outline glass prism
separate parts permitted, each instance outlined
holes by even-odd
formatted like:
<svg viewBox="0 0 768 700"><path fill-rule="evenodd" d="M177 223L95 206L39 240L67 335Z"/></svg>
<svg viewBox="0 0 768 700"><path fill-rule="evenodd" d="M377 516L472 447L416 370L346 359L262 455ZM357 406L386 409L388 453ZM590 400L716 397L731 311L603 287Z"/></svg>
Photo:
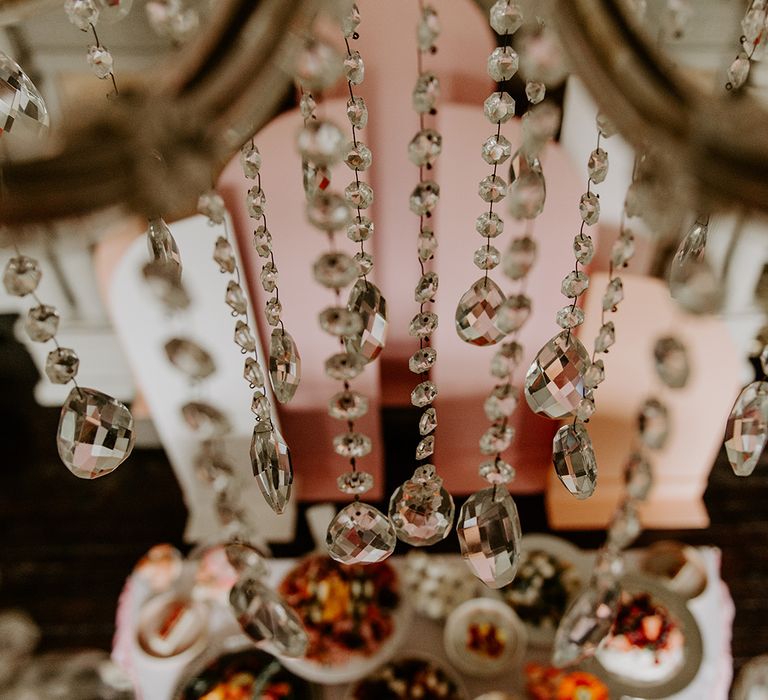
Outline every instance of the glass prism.
<svg viewBox="0 0 768 700"><path fill-rule="evenodd" d="M287 403L293 398L299 385L301 377L301 359L297 348L292 336L281 328L275 328L271 333L269 360L269 374L275 397L282 403Z"/></svg>
<svg viewBox="0 0 768 700"><path fill-rule="evenodd" d="M386 300L376 285L363 279L359 279L351 289L347 307L350 312L359 314L363 322L363 329L361 333L349 336L344 340L348 352L355 353L364 358L369 362L377 358L385 346L388 326Z"/></svg>
<svg viewBox="0 0 768 700"><path fill-rule="evenodd" d="M293 479L293 467L289 448L277 430L273 429L260 430L259 423L254 430L251 443L250 454L253 473L266 502L278 515L283 512L289 501Z"/></svg>
<svg viewBox="0 0 768 700"><path fill-rule="evenodd" d="M725 447L728 459L735 474L739 476L748 476L753 472L766 445L768 438L768 382L756 381L746 386L739 395L733 407L727 422L725 437Z"/></svg>
<svg viewBox="0 0 768 700"><path fill-rule="evenodd" d="M481 277L462 296L457 307L455 317L456 330L460 338L470 344L481 346L492 345L502 340L505 334L497 325L497 317L506 299L505 295L496 283L488 277Z"/></svg>
<svg viewBox="0 0 768 700"><path fill-rule="evenodd" d="M329 526L326 538L326 544L330 557L343 564L363 564L379 562L387 558L394 552L396 541L395 529L388 517L371 505L356 501L346 506L334 517Z"/></svg>
<svg viewBox="0 0 768 700"><path fill-rule="evenodd" d="M442 486L442 480L436 473L433 465L424 465L415 470L413 477L400 486L392 495L389 506L389 516L394 526L398 539L414 546L429 546L447 537L452 527L455 509L452 497Z"/></svg>
<svg viewBox="0 0 768 700"><path fill-rule="evenodd" d="M590 497L594 492L597 482L597 467L591 439L582 423L575 422L563 425L558 430L553 440L553 461L557 476L569 492L581 500Z"/></svg>

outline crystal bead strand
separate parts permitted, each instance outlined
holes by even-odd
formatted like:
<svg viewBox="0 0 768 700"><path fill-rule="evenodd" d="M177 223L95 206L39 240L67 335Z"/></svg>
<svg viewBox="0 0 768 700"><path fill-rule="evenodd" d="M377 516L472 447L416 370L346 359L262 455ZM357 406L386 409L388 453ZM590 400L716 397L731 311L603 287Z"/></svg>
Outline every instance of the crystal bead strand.
<svg viewBox="0 0 768 700"><path fill-rule="evenodd" d="M201 195L198 202L198 212L207 217L210 225L222 225L224 235L217 238L214 244L213 258L222 273L230 275L225 295L225 301L236 319L234 341L245 355L244 376L250 387L255 390L251 405L256 421L253 432L250 453L253 472L265 501L278 515L283 512L289 500L293 478L293 471L290 450L272 420L272 407L266 392L263 373L258 361L257 341L250 327L248 305L242 286L240 270L230 238L226 217L226 208L223 200L219 194L212 190ZM273 384L298 384L300 361L292 341L286 332L280 354L270 348L270 373Z"/></svg>
<svg viewBox="0 0 768 700"><path fill-rule="evenodd" d="M410 209L419 219L419 231L417 241L417 257L420 268L420 276L415 288L414 297L419 309L409 325L409 334L418 339L419 348L409 360L409 369L421 378L411 393L411 404L423 410L418 425L421 438L415 449L415 458L419 463L411 478L405 481L390 497L389 514L399 539L414 546L429 546L447 537L452 526L455 512L454 503L430 459L434 452L437 415L432 404L437 394L437 387L429 378L429 373L436 360L436 351L430 345L431 336L438 324L438 317L431 309L438 287L438 274L425 266L433 257L433 247L427 246L428 255L424 255L422 242L425 236L437 242L431 227L426 227L425 220L431 218L439 198L439 187L433 179L425 179L425 170L432 169L441 151L442 137L432 126L427 127L426 116L435 116L439 84L435 75L424 70L424 54L437 52L436 41L440 32L439 18L435 10L419 0L419 19L416 30L417 44L417 77L413 95L413 105L418 115L419 130L408 145L408 157L419 170L419 181L409 198Z"/></svg>
<svg viewBox="0 0 768 700"><path fill-rule="evenodd" d="M372 442L369 436L355 430L355 421L368 413L368 398L351 388L351 381L363 372L368 361L374 357L376 343L366 343L367 339L386 326L386 302L376 287L363 276L354 284L348 305L342 306L341 291L359 277L361 268L357 260L336 248L336 231L348 230L356 224L347 198L330 189L330 168L344 158L351 169L368 161L369 153L361 161L350 154L362 152L347 147L342 132L333 121L318 118L316 95L329 86L344 69L340 58L330 46L313 40L298 61L297 74L301 95L299 108L305 124L298 134L297 143L302 160L303 180L307 203L307 217L310 224L328 236L329 250L313 264L314 279L322 286L333 290L336 304L323 310L319 318L321 328L339 341L340 350L325 361L325 375L342 383L342 390L332 396L329 402L329 416L347 423L347 432L333 438L334 452L349 459L350 469L337 478L339 490L354 497L354 501L340 510L329 525L326 540L329 556L344 564L378 562L390 556L395 549L396 537L391 521L375 507L360 501L360 495L373 488L373 475L358 469L357 460L372 451ZM360 17L355 6L342 24L346 39L355 32ZM357 118L356 110L350 117L350 121Z"/></svg>
<svg viewBox="0 0 768 700"><path fill-rule="evenodd" d="M766 23L768 19L766 11L766 0L752 0L749 5L741 22L741 26L743 33L740 38L741 48L736 57L729 66L727 72L727 81L725 85L726 90L736 91L746 85L753 60L757 58L764 53L766 42L767 30Z"/></svg>

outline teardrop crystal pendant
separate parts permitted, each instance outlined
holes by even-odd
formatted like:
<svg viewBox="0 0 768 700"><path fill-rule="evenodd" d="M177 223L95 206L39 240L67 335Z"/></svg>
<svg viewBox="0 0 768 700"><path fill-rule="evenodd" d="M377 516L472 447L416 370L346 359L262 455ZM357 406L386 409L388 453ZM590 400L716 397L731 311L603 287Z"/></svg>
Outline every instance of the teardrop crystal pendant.
<svg viewBox="0 0 768 700"><path fill-rule="evenodd" d="M474 575L491 588L498 589L510 583L516 575L520 554L521 528L518 512L515 504L505 487L494 486L472 494L465 502L460 511L456 528L463 558Z"/></svg>
<svg viewBox="0 0 768 700"><path fill-rule="evenodd" d="M41 94L19 65L4 53L0 51L0 85L1 89L0 104L0 135L9 132L13 129L20 130L25 137L36 137L49 126L49 117L47 108Z"/></svg>
<svg viewBox="0 0 768 700"><path fill-rule="evenodd" d="M355 353L363 357L369 362L377 358L385 346L388 326L386 301L377 286L363 279L359 279L351 289L347 307L350 312L359 314L363 322L363 330L358 334L348 336L345 340L346 348L349 353Z"/></svg>
<svg viewBox="0 0 768 700"><path fill-rule="evenodd" d="M288 403L295 394L301 379L301 359L294 341L291 335L281 328L273 329L271 336L269 359L269 372L272 386L276 399L282 403Z"/></svg>
<svg viewBox="0 0 768 700"><path fill-rule="evenodd" d="M564 330L547 342L537 355L527 373L525 383L525 398L531 410L554 419L560 419L573 415L585 394L584 376L590 365L589 355L580 340L570 331Z"/></svg>
<svg viewBox="0 0 768 700"><path fill-rule="evenodd" d="M681 388L686 385L690 373L690 369L687 350L685 346L678 338L671 336L659 338L654 347L654 355L656 372L660 379L670 388Z"/></svg>
<svg viewBox="0 0 768 700"><path fill-rule="evenodd" d="M480 277L460 299L456 310L455 319L457 333L462 340L473 345L483 346L495 344L504 338L505 334L497 327L497 317L500 309L506 300L505 296L502 291L494 281L487 277Z"/></svg>
<svg viewBox="0 0 768 700"><path fill-rule="evenodd" d="M735 474L739 476L748 476L753 472L768 440L768 382L756 381L748 385L742 390L733 407L728 419L725 436L725 446L728 459Z"/></svg>
<svg viewBox="0 0 768 700"><path fill-rule="evenodd" d="M387 558L394 552L396 541L395 529L391 521L375 507L365 503L355 501L346 506L334 517L329 526L326 538L326 543L329 555L335 560L343 564L363 564L380 562Z"/></svg>
<svg viewBox="0 0 768 700"><path fill-rule="evenodd" d="M182 268L180 255L177 244L166 222L161 217L148 220L147 243L151 260L164 266L177 280L181 278Z"/></svg>
<svg viewBox="0 0 768 700"><path fill-rule="evenodd" d="M309 642L308 636L297 614L284 599L264 584L259 577L251 575L243 575L232 588L229 595L230 605L243 631L259 645L276 654L291 657L303 657Z"/></svg>
<svg viewBox="0 0 768 700"><path fill-rule="evenodd" d="M289 500L293 481L293 470L290 451L287 445L277 430L273 428L259 429L263 426L259 423L254 430L251 443L250 454L253 473L266 502L278 514L282 514Z"/></svg>
<svg viewBox="0 0 768 700"><path fill-rule="evenodd" d="M585 499L593 495L597 482L597 466L591 440L582 423L576 422L560 426L553 440L553 463L558 477L568 491L578 499Z"/></svg>
<svg viewBox="0 0 768 700"><path fill-rule="evenodd" d="M70 471L79 478L94 479L110 473L126 460L133 449L135 437L132 415L126 406L116 399L93 389L76 386L70 393L62 408L57 433L57 445L59 456Z"/></svg>
<svg viewBox="0 0 768 700"><path fill-rule="evenodd" d="M445 538L449 533L453 523L455 508L452 497L443 487L443 481L436 473L433 465L424 465L416 468L412 477L399 487L392 495L389 506L389 515L399 540L414 546L429 546Z"/></svg>

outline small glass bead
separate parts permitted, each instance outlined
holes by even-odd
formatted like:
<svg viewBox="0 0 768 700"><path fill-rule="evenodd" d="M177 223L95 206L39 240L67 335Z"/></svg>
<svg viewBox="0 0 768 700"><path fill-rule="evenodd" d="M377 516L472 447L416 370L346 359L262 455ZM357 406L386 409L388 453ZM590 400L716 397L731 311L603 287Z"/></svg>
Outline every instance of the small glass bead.
<svg viewBox="0 0 768 700"><path fill-rule="evenodd" d="M278 271L275 265L271 261L267 261L262 267L260 274L261 285L266 292L271 293L276 287L278 283Z"/></svg>
<svg viewBox="0 0 768 700"><path fill-rule="evenodd" d="M363 60L359 52L357 51L353 51L344 58L343 64L345 77L348 82L353 85L358 85L363 82L365 74L365 68Z"/></svg>
<svg viewBox="0 0 768 700"><path fill-rule="evenodd" d="M255 186L248 190L246 197L246 205L250 217L256 219L262 218L265 212L266 204L266 197L264 192L259 186Z"/></svg>
<svg viewBox="0 0 768 700"><path fill-rule="evenodd" d="M368 169L372 163L372 153L369 147L358 140L357 144L350 142L347 146L346 153L344 157L344 161L349 168L353 170L364 171Z"/></svg>
<svg viewBox="0 0 768 700"><path fill-rule="evenodd" d="M588 265L593 259L595 252L594 244L590 236L580 233L574 237L573 249L576 260L583 265Z"/></svg>
<svg viewBox="0 0 768 700"><path fill-rule="evenodd" d="M434 9L429 6L425 6L423 10L417 26L417 43L420 51L426 52L434 49L434 45L440 33L441 29L438 15Z"/></svg>
<svg viewBox="0 0 768 700"><path fill-rule="evenodd" d="M484 116L493 124L505 123L515 115L515 101L508 92L498 91L491 94L484 102Z"/></svg>
<svg viewBox="0 0 768 700"><path fill-rule="evenodd" d="M427 128L419 131L410 142L408 146L408 156L411 162L417 166L432 166L440 154L442 149L442 137L435 129Z"/></svg>
<svg viewBox="0 0 768 700"><path fill-rule="evenodd" d="M240 160L244 175L250 179L254 179L258 176L262 163L262 157L257 147L253 143L249 142L242 147L240 154Z"/></svg>
<svg viewBox="0 0 768 700"><path fill-rule="evenodd" d="M87 62L98 79L107 79L111 75L113 70L114 60L111 53L102 46L91 45L88 50L87 57Z"/></svg>
<svg viewBox="0 0 768 700"><path fill-rule="evenodd" d="M372 443L371 438L364 434L359 432L350 431L346 433L335 436L333 442L335 452L341 456L358 458L366 456L372 451Z"/></svg>
<svg viewBox="0 0 768 700"><path fill-rule="evenodd" d="M488 238L494 238L500 235L504 229L504 222L495 212L486 212L477 217L475 227L477 232L482 236Z"/></svg>
<svg viewBox="0 0 768 700"><path fill-rule="evenodd" d="M363 370L366 364L365 358L356 353L336 353L327 359L325 363L325 369L326 375L332 379L342 381L351 380L358 376Z"/></svg>
<svg viewBox="0 0 768 700"><path fill-rule="evenodd" d="M276 298L270 298L265 304L265 315L267 322L270 326L277 326L280 322L282 310L282 303Z"/></svg>
<svg viewBox="0 0 768 700"><path fill-rule="evenodd" d="M523 14L517 2L512 2L509 0L497 0L491 7L489 13L490 25L498 35L514 34L522 25L523 21Z"/></svg>
<svg viewBox="0 0 768 700"><path fill-rule="evenodd" d="M421 261L425 262L429 260L433 257L438 245L437 239L432 230L425 227L420 233L417 242L417 247L418 255Z"/></svg>
<svg viewBox="0 0 768 700"><path fill-rule="evenodd" d="M412 97L412 104L414 111L421 114L425 114L434 111L440 96L440 84L436 75L430 72L426 72L419 75L413 90Z"/></svg>
<svg viewBox="0 0 768 700"><path fill-rule="evenodd" d="M429 381L424 381L416 386L411 393L411 404L417 407L424 407L432 403L437 396L437 389L433 382Z"/></svg>
<svg viewBox="0 0 768 700"><path fill-rule="evenodd" d="M491 270L498 266L501 260L501 253L497 248L491 245L486 245L479 248L474 252L473 259L474 265L483 270Z"/></svg>
<svg viewBox="0 0 768 700"><path fill-rule="evenodd" d="M525 87L526 97L531 104L538 104L543 100L546 94L546 87L544 83L539 81L528 81Z"/></svg>
<svg viewBox="0 0 768 700"><path fill-rule="evenodd" d="M345 38L356 38L355 34L361 20L360 12L356 4L352 3L349 11L342 19L342 28Z"/></svg>
<svg viewBox="0 0 768 700"><path fill-rule="evenodd" d="M419 431L422 436L426 436L437 428L437 417L436 410L432 407L425 410L422 414L419 421Z"/></svg>
<svg viewBox="0 0 768 700"><path fill-rule="evenodd" d="M501 82L509 80L514 76L518 69L519 60L517 52L511 46L498 47L489 55L487 66L488 74L495 82Z"/></svg>
<svg viewBox="0 0 768 700"><path fill-rule="evenodd" d="M615 327L613 321L609 321L602 325L595 339L594 347L596 353L605 353L615 343Z"/></svg>
<svg viewBox="0 0 768 700"><path fill-rule="evenodd" d="M332 231L339 230L348 226L352 218L352 211L344 198L336 193L320 191L307 204L307 216L311 224L317 228L326 231Z"/></svg>
<svg viewBox="0 0 768 700"><path fill-rule="evenodd" d="M235 329L234 338L235 343L241 347L244 352L254 352L256 348L256 341L248 325L242 321L237 321Z"/></svg>
<svg viewBox="0 0 768 700"><path fill-rule="evenodd" d="M493 485L501 485L512 482L515 477L515 471L513 467L503 460L499 458L494 460L488 460L481 463L478 471L479 475L489 483Z"/></svg>
<svg viewBox="0 0 768 700"><path fill-rule="evenodd" d="M306 120L311 119L315 113L317 103L312 94L308 92L304 92L301 96L299 103L299 108L301 116Z"/></svg>
<svg viewBox="0 0 768 700"><path fill-rule="evenodd" d="M46 342L55 336L59 328L60 317L56 309L52 306L42 304L29 309L25 323L25 330L32 341L39 342Z"/></svg>
<svg viewBox="0 0 768 700"><path fill-rule="evenodd" d="M494 355L491 362L491 374L496 377L503 379L508 377L521 362L523 350L521 345L515 341L503 343L499 349Z"/></svg>
<svg viewBox="0 0 768 700"><path fill-rule="evenodd" d="M372 188L368 183L361 181L354 181L345 188L344 193L345 198L351 206L360 209L366 209L373 203L374 197L374 193Z"/></svg>
<svg viewBox="0 0 768 700"><path fill-rule="evenodd" d="M438 325L438 316L432 312L426 311L416 314L410 323L408 332L410 336L418 338L425 338L431 335L436 329Z"/></svg>
<svg viewBox="0 0 768 700"><path fill-rule="evenodd" d="M319 166L306 160L302 161L302 182L304 191L307 200L310 201L321 192L327 190L331 183L331 173L327 166Z"/></svg>
<svg viewBox="0 0 768 700"><path fill-rule="evenodd" d="M588 161L588 171L589 177L594 183L598 184L603 182L607 176L609 165L608 154L603 148L597 148L591 152Z"/></svg>
<svg viewBox="0 0 768 700"><path fill-rule="evenodd" d="M618 132L613 122L603 113L601 112L596 115L596 126L598 130L603 138L609 138Z"/></svg>
<svg viewBox="0 0 768 700"><path fill-rule="evenodd" d="M503 178L493 175L489 175L481 180L478 187L478 193L482 200L489 203L494 203L498 202L506 196L507 192L507 184Z"/></svg>
<svg viewBox="0 0 768 700"><path fill-rule="evenodd" d="M321 255L313 266L313 274L316 281L323 286L334 289L341 289L352 283L357 277L359 273L358 267L354 259L345 253L334 251Z"/></svg>
<svg viewBox="0 0 768 700"><path fill-rule="evenodd" d="M272 238L270 233L264 226L260 226L254 231L253 240L254 248L259 256L263 258L267 258L270 257L272 250Z"/></svg>
<svg viewBox="0 0 768 700"><path fill-rule="evenodd" d="M340 491L349 495L360 495L371 490L374 484L374 478L370 473L362 471L348 471L337 477L337 486Z"/></svg>
<svg viewBox="0 0 768 700"><path fill-rule="evenodd" d="M369 217L361 216L356 218L347 226L347 236L350 240L359 243L367 240L374 234L374 224Z"/></svg>
<svg viewBox="0 0 768 700"><path fill-rule="evenodd" d="M70 22L79 29L83 31L89 30L91 25L96 25L99 17L99 10L93 0L66 0L64 4L64 10Z"/></svg>
<svg viewBox="0 0 768 700"><path fill-rule="evenodd" d="M585 292L589 285L589 278L583 271L572 271L564 277L561 287L561 293L565 296L571 298L576 298Z"/></svg>
<svg viewBox="0 0 768 700"><path fill-rule="evenodd" d="M363 328L363 322L360 314L350 311L345 307L328 307L319 314L319 322L322 329L329 334L340 337L347 336L351 336L362 332Z"/></svg>
<svg viewBox="0 0 768 700"><path fill-rule="evenodd" d="M347 101L346 113L349 121L352 126L358 129L365 128L368 122L368 110L364 98L356 96L351 98Z"/></svg>
<svg viewBox="0 0 768 700"><path fill-rule="evenodd" d="M523 294L509 296L499 308L497 313L496 324L503 333L510 333L519 330L529 318L531 311L531 298Z"/></svg>
<svg viewBox="0 0 768 700"><path fill-rule="evenodd" d="M481 437L479 441L480 452L485 455L493 455L505 451L510 445L514 436L514 429L510 426L501 424L491 426Z"/></svg>
<svg viewBox="0 0 768 700"><path fill-rule="evenodd" d="M209 219L209 224L215 225L219 225L224 223L226 208L223 198L216 191L209 191L204 193L198 198L197 209L199 213Z"/></svg>
<svg viewBox="0 0 768 700"><path fill-rule="evenodd" d="M557 325L564 329L572 329L584 323L584 313L582 309L571 305L567 305L556 312L556 321Z"/></svg>
<svg viewBox="0 0 768 700"><path fill-rule="evenodd" d="M305 91L318 93L332 86L338 79L342 72L342 65L341 56L335 48L325 41L312 38L306 42L303 51L299 51L294 68L294 73L299 84Z"/></svg>
<svg viewBox="0 0 768 700"><path fill-rule="evenodd" d="M225 302L232 309L235 314L242 315L247 313L247 302L243 291L240 285L232 279L228 283L225 295Z"/></svg>
<svg viewBox="0 0 768 700"><path fill-rule="evenodd" d="M584 422L588 421L594 413L595 409L595 403L591 393L590 394L581 399L576 411L576 416L577 420Z"/></svg>
<svg viewBox="0 0 768 700"><path fill-rule="evenodd" d="M511 155L511 143L502 135L498 135L494 134L487 139L483 144L481 150L481 155L484 161L491 165L499 165L505 162Z"/></svg>
<svg viewBox="0 0 768 700"><path fill-rule="evenodd" d="M421 374L429 371L435 363L437 358L437 353L435 349L431 347L426 347L418 350L409 358L409 370L415 374Z"/></svg>
<svg viewBox="0 0 768 700"><path fill-rule="evenodd" d="M617 238L612 247L611 254L611 262L614 268L619 268L625 266L633 256L635 252L635 248L634 239L631 232L624 232Z"/></svg>
<svg viewBox="0 0 768 700"><path fill-rule="evenodd" d="M350 390L346 390L333 395L329 401L329 415L337 420L352 421L359 419L368 412L368 399L362 394L358 392Z"/></svg>
<svg viewBox="0 0 768 700"><path fill-rule="evenodd" d="M525 236L525 237L513 239L510 244L502 259L502 268L505 275L513 280L519 280L526 276L530 270L536 258L537 247L536 243L532 238Z"/></svg>
<svg viewBox="0 0 768 700"><path fill-rule="evenodd" d="M234 274L236 264L233 249L227 238L220 236L215 240L213 258L219 266L220 272Z"/></svg>
<svg viewBox="0 0 768 700"><path fill-rule="evenodd" d="M428 271L421 276L415 288L414 295L415 301L420 304L433 300L438 288L439 280L438 274L433 271Z"/></svg>
<svg viewBox="0 0 768 700"><path fill-rule="evenodd" d="M432 212L435 208L439 200L440 189L438 184L433 181L423 181L418 184L411 193L409 200L409 206L412 212L418 216L422 216Z"/></svg>
<svg viewBox="0 0 768 700"><path fill-rule="evenodd" d="M66 384L76 376L79 368L79 359L75 351L70 348L60 347L51 351L46 358L45 371L47 376L52 383L59 384Z"/></svg>
<svg viewBox="0 0 768 700"><path fill-rule="evenodd" d="M495 387L485 401L483 406L487 418L491 421L498 421L511 416L517 406L518 398L518 390L509 383L505 383Z"/></svg>
<svg viewBox="0 0 768 700"><path fill-rule="evenodd" d="M602 360L596 360L587 370L584 375L584 386L588 389L593 389L603 382L605 378L604 364Z"/></svg>
<svg viewBox="0 0 768 700"><path fill-rule="evenodd" d="M581 196L579 205L579 209L582 220L588 225L593 225L598 221L600 213L600 207L599 200L596 194L592 193L586 193Z"/></svg>
<svg viewBox="0 0 768 700"><path fill-rule="evenodd" d="M271 407L268 399L263 393L255 392L252 397L251 410L260 421L271 421Z"/></svg>
<svg viewBox="0 0 768 700"><path fill-rule="evenodd" d="M615 310L617 306L624 298L623 283L619 277L615 277L608 284L602 300L602 307L604 311Z"/></svg>
<svg viewBox="0 0 768 700"><path fill-rule="evenodd" d="M23 255L19 255L9 259L3 274L3 283L7 293L13 296L17 296L22 297L35 291L43 274L36 259Z"/></svg>
<svg viewBox="0 0 768 700"><path fill-rule="evenodd" d="M297 144L299 152L303 158L318 166L331 166L341 159L345 151L346 140L344 135L337 125L329 121L316 119L308 121L298 133Z"/></svg>
<svg viewBox="0 0 768 700"><path fill-rule="evenodd" d="M245 359L244 367L244 371L243 375L246 381L254 388L263 388L264 384L264 377L261 369L256 359L251 357Z"/></svg>
<svg viewBox="0 0 768 700"><path fill-rule="evenodd" d="M358 267L358 276L365 276L369 274L373 267L373 258L369 253L360 251L354 255L353 259Z"/></svg>

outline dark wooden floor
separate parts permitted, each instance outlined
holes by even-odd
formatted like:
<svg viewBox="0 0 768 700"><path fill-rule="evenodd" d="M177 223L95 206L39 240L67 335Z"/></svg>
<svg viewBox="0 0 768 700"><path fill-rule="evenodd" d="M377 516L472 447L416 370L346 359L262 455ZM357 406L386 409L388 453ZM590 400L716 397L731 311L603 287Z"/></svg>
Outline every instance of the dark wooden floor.
<svg viewBox="0 0 768 700"><path fill-rule="evenodd" d="M115 607L122 584L137 558L155 543L166 541L180 545L186 515L178 486L162 451L137 449L129 462L108 478L89 483L74 479L58 461L54 440L59 410L39 408L31 396L37 373L23 349L11 337L11 317L0 317L0 443L3 455L0 476L0 608L12 606L26 609L43 628L43 649L90 646L110 648ZM735 478L722 455L711 475L705 500L713 521L710 529L699 531L644 533L641 543L673 537L695 544L714 544L723 549L723 576L731 590L737 609L733 633L733 652L737 669L749 658L768 651L768 463L762 465L750 479ZM410 465L409 455L397 454L397 444L416 444L401 437L414 429L415 422L407 411L387 411L383 417L386 444L391 445L387 457L390 488L407 476L394 465ZM516 498L526 531L547 531L541 496ZM310 548L307 529L301 524L296 544L277 548L277 555L297 555ZM568 537L581 546L596 547L603 540L601 532L568 533ZM459 551L454 534L441 545L443 549Z"/></svg>

